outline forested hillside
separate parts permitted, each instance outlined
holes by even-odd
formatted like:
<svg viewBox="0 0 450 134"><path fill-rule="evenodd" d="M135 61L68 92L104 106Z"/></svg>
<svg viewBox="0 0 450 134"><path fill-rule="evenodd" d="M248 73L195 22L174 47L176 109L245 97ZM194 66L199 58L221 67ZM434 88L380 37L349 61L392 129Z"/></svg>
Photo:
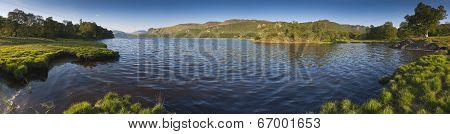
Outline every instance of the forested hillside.
<svg viewBox="0 0 450 134"><path fill-rule="evenodd" d="M187 24L180 24L175 26L160 28L151 28L148 30L150 37L166 37L189 38L250 38L255 36L258 31L258 26L273 23L273 22L258 20L248 20L230 19L232 20L227 20L223 22L209 22L202 24L189 23Z"/></svg>
<svg viewBox="0 0 450 134"><path fill-rule="evenodd" d="M340 40L357 39L364 38L362 37L367 31L367 27L356 25L344 25L333 22L326 20L319 20L321 21L303 23L293 22L288 23L282 22L273 23L266 25L262 25L259 27L260 31L255 39L260 41L267 42L330 42Z"/></svg>
<svg viewBox="0 0 450 134"><path fill-rule="evenodd" d="M357 38L362 34L366 33L368 27L361 26L345 25L332 22L325 20L303 23L293 22L289 23L285 22L273 22L261 20L246 20L233 19L222 22L209 22L202 24L188 23L190 24L180 24L175 26L160 28L150 28L148 31L148 37L159 37L182 38L244 38L260 40L260 39L279 40L302 40L321 40L330 41L336 39L334 38L343 39Z"/></svg>

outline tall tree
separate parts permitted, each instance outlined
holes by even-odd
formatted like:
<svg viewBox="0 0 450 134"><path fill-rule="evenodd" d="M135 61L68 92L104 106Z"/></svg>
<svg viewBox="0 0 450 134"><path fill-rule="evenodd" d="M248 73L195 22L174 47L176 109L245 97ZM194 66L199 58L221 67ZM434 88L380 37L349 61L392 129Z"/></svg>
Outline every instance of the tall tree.
<svg viewBox="0 0 450 134"><path fill-rule="evenodd" d="M397 38L397 28L394 27L392 22L386 22L382 27L383 35L382 35L383 37L381 38L388 40L392 40Z"/></svg>
<svg viewBox="0 0 450 134"><path fill-rule="evenodd" d="M392 40L396 38L397 38L397 29L394 27L392 22L386 22L385 24L377 27L372 26L371 25L367 34L367 38L369 39L386 40Z"/></svg>
<svg viewBox="0 0 450 134"><path fill-rule="evenodd" d="M8 21L9 19L7 26L8 27L7 32L13 37L17 37L19 34L19 29L21 29L22 25L24 25L26 21L26 15L23 11L16 9L11 12L8 13Z"/></svg>
<svg viewBox="0 0 450 134"><path fill-rule="evenodd" d="M86 22L81 22L79 28L81 37L86 39L90 39L92 40L97 38L96 35L96 27L97 27L96 23Z"/></svg>
<svg viewBox="0 0 450 134"><path fill-rule="evenodd" d="M447 15L443 5L436 7L438 8L434 8L421 2L422 3L419 3L415 9L415 14L410 16L410 15L405 16L407 23L411 28L416 30L417 32L425 37L428 37L429 32L438 26L440 21L441 20L445 19Z"/></svg>
<svg viewBox="0 0 450 134"><path fill-rule="evenodd" d="M46 36L46 38L56 38L57 36L57 22L53 20L53 18L52 17L48 17L48 19L47 17L44 23L44 32Z"/></svg>
<svg viewBox="0 0 450 134"><path fill-rule="evenodd" d="M74 29L74 26L72 22L70 21L64 20L63 22L65 26L64 27L63 31L65 39L66 38L68 38L76 36Z"/></svg>
<svg viewBox="0 0 450 134"><path fill-rule="evenodd" d="M5 21L6 23L5 17L4 19L1 15L0 17L0 37L4 36L4 32L3 32Z"/></svg>
<svg viewBox="0 0 450 134"><path fill-rule="evenodd" d="M409 26L408 28L408 23L406 22L402 22L400 25L399 29L398 30L397 36L401 39L405 39L413 37L415 34L414 30L412 30Z"/></svg>

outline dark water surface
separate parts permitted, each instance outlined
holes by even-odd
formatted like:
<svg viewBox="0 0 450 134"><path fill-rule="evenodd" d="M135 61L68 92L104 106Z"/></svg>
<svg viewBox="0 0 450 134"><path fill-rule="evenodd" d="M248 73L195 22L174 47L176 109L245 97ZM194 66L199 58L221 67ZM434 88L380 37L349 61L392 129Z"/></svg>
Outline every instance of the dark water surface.
<svg viewBox="0 0 450 134"><path fill-rule="evenodd" d="M79 63L71 61L57 62L48 74L44 74L39 78L27 84L18 84L4 79L0 79L0 107L5 111L6 105L11 105L14 109L10 113L60 113L73 103L85 100L93 102L107 92L112 91L133 96L134 100L142 103L146 106L151 106L157 101L163 101L166 107L170 112L181 113L296 113L317 112L321 104L326 101L338 99L348 98L360 104L372 97L377 97L382 86L377 82L381 77L392 74L396 68L402 64L412 61L425 54L420 52L391 49L382 44L349 43L326 45L300 44L255 44L245 40L185 39L112 39L103 41L109 48L120 52L121 58L117 61L94 63ZM44 107L54 107L49 109Z"/></svg>

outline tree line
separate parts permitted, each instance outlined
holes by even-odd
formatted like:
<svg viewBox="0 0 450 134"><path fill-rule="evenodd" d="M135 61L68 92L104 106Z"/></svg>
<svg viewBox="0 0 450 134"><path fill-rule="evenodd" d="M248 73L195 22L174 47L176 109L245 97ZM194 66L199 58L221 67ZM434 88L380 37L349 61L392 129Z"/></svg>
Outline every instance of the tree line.
<svg viewBox="0 0 450 134"><path fill-rule="evenodd" d="M405 21L401 23L399 28L397 29L393 27L391 22L386 22L384 25L376 27L371 26L367 34L367 39L376 39L391 40L399 38L403 39L415 37L429 37L429 35L438 36L446 36L450 34L449 28L450 29L449 24L440 24L440 21L446 18L447 16L445 8L441 5L436 8L434 8L421 2L417 6L414 11L414 15L405 15Z"/></svg>
<svg viewBox="0 0 450 134"><path fill-rule="evenodd" d="M260 34L254 39L259 40L293 41L324 41L329 42L342 40L355 39L384 40L406 39L416 37L428 37L429 35L436 36L446 36L450 35L450 24L440 24L440 21L447 17L446 10L442 5L435 8L420 2L415 9L413 15L405 15L405 21L401 23L399 28L394 27L392 22L387 22L380 26L373 26L368 27L341 25L325 20L308 23L300 23L296 22L284 23L281 22L274 24L262 26Z"/></svg>
<svg viewBox="0 0 450 134"><path fill-rule="evenodd" d="M358 26L342 25L326 20L320 20L320 21L305 23L292 22L288 23L284 22L279 22L271 24L266 24L258 26L261 31L255 39L257 40L274 41L308 42L313 41L325 41L330 42L338 40L345 40L353 38L357 38L357 35L365 33L365 28L362 26Z"/></svg>
<svg viewBox="0 0 450 134"><path fill-rule="evenodd" d="M111 38L114 38L113 32L107 29L97 25L95 22L84 22L80 20L79 24L74 24L70 21L65 20L61 23L56 21L51 17L45 19L41 16L30 13L25 13L23 10L16 9L11 12L9 12L6 18L0 16L0 37L29 37L52 38L69 38L76 39L95 40Z"/></svg>

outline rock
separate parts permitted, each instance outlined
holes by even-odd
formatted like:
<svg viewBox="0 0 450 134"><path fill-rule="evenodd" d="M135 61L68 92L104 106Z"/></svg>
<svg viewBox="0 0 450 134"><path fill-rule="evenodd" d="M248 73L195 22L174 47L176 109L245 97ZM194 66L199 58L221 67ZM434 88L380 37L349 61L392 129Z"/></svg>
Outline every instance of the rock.
<svg viewBox="0 0 450 134"><path fill-rule="evenodd" d="M427 50L431 50L435 51L440 49L439 45L436 43L431 43L427 45L426 48Z"/></svg>
<svg viewBox="0 0 450 134"><path fill-rule="evenodd" d="M404 49L408 46L414 43L414 41L410 39L408 39L403 41L402 41L398 43L396 43L392 45L391 44L391 48L398 49Z"/></svg>
<svg viewBox="0 0 450 134"><path fill-rule="evenodd" d="M379 83L383 85L388 84L391 78L390 76L383 76L379 81Z"/></svg>
<svg viewBox="0 0 450 134"><path fill-rule="evenodd" d="M442 49L441 45L442 46L443 46L442 43L438 42L433 42L426 40L417 40L415 41L411 39L407 39L400 42L394 44L390 46L391 48L398 49L418 50L429 51L436 51Z"/></svg>

